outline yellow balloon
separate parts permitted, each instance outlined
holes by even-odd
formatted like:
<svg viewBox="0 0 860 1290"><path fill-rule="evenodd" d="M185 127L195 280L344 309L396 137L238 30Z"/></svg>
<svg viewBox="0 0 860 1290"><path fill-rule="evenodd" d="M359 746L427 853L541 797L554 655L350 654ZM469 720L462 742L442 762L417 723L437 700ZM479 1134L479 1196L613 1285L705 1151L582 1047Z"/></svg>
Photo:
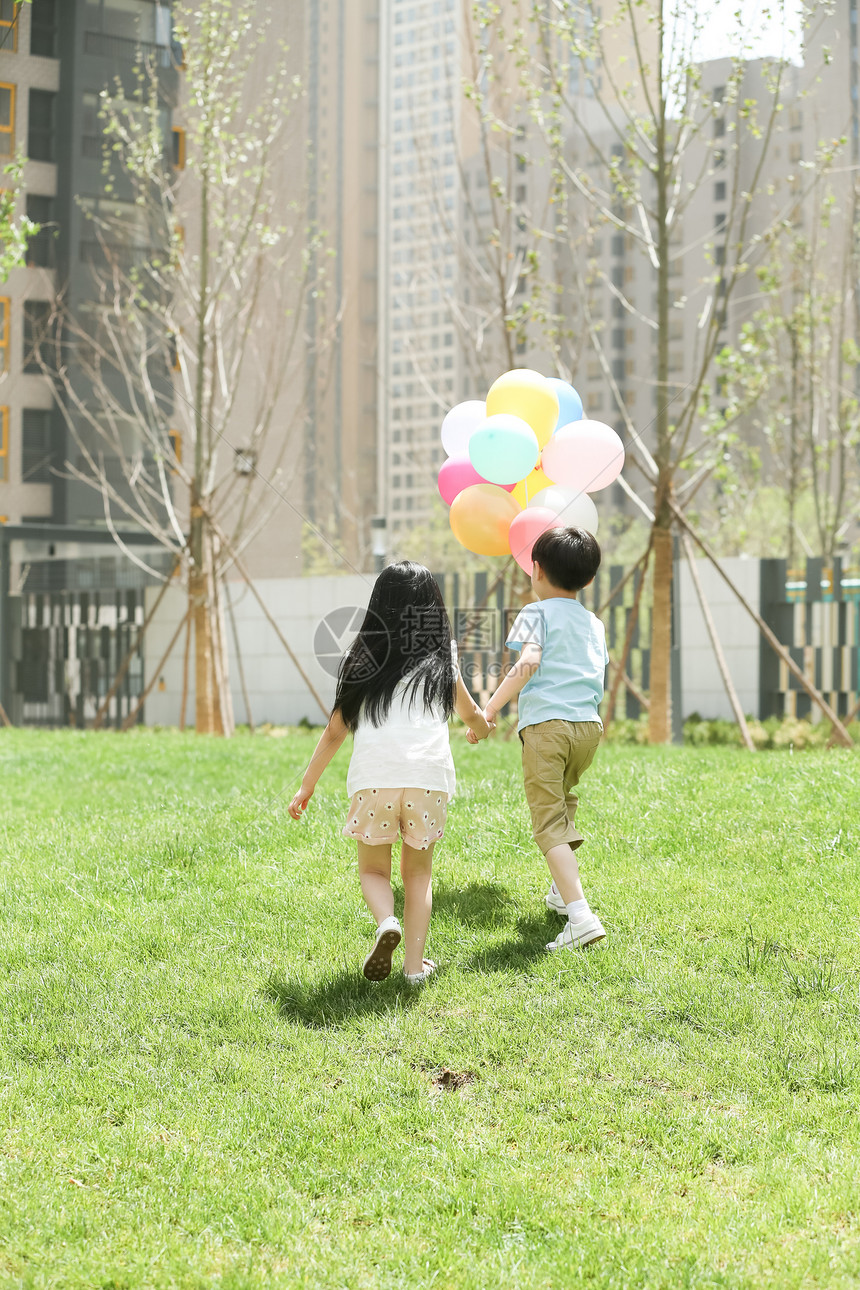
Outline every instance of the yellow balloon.
<svg viewBox="0 0 860 1290"><path fill-rule="evenodd" d="M525 507L541 490L551 486L554 481L551 481L539 465L525 478L514 486L512 494L521 507Z"/></svg>
<svg viewBox="0 0 860 1290"><path fill-rule="evenodd" d="M510 554L508 531L512 520L521 508L510 493L500 486L488 483L483 483L466 487L456 496L451 504L449 516L450 525L455 537L465 548L477 554L493 556Z"/></svg>
<svg viewBox="0 0 860 1290"><path fill-rule="evenodd" d="M487 417L500 413L507 413L518 416L529 424L537 437L540 448L546 444L556 428L559 415L559 405L557 396L547 381L539 372L529 369L515 369L504 374L495 381L487 395Z"/></svg>

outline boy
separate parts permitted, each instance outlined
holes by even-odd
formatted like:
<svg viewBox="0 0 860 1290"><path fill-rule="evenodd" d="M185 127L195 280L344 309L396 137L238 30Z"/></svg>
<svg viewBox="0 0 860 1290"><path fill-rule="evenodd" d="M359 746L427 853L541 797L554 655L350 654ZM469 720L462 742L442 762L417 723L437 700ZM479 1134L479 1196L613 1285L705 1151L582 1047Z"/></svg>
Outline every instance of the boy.
<svg viewBox="0 0 860 1290"><path fill-rule="evenodd" d="M519 726L526 798L530 809L534 839L545 856L554 882L545 900L548 907L568 917L563 931L546 950L572 949L601 941L606 931L584 897L575 852L584 839L573 823L578 799L573 789L592 761L604 731L597 710L603 696L605 669L609 662L603 624L577 600L577 593L593 580L602 559L597 539L581 528L550 528L537 539L532 550L532 586L538 601L522 609L510 631L506 646L521 651L519 660L507 674L485 708L484 716L491 725L502 707L519 693Z"/></svg>

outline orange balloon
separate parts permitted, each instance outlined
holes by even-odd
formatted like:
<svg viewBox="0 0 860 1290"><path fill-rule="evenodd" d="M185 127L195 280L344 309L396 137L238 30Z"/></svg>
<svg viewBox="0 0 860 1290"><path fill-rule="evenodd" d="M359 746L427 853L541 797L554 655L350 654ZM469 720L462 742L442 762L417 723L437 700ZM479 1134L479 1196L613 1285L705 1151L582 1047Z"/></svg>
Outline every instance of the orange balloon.
<svg viewBox="0 0 860 1290"><path fill-rule="evenodd" d="M541 490L551 486L554 481L550 480L539 464L524 480L517 483L512 491L512 495L521 507L525 507Z"/></svg>
<svg viewBox="0 0 860 1290"><path fill-rule="evenodd" d="M513 496L500 486L488 483L468 486L456 496L451 504L449 518L451 529L462 546L476 554L492 556L510 554L508 535L511 521L522 509Z"/></svg>

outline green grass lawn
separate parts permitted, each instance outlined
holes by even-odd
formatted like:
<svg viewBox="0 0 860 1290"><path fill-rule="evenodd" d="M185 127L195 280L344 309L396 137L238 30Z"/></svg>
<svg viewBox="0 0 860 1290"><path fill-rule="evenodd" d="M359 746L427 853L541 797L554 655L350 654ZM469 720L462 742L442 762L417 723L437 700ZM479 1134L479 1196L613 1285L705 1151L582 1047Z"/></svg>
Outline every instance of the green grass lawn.
<svg viewBox="0 0 860 1290"><path fill-rule="evenodd" d="M580 855L586 891L608 930L607 941L590 951L548 956L543 946L562 926L542 905L548 875L530 840L515 742L455 747L461 785L438 856L429 950L441 971L426 989L365 983L359 969L373 929L358 892L353 845L341 837L348 749L340 753L299 825L285 811L316 735L199 740L190 735L0 732L0 1287L311 1287L328 1290L392 1287L843 1287L860 1285L860 759L855 753L747 754L730 749L603 748L582 786Z"/></svg>

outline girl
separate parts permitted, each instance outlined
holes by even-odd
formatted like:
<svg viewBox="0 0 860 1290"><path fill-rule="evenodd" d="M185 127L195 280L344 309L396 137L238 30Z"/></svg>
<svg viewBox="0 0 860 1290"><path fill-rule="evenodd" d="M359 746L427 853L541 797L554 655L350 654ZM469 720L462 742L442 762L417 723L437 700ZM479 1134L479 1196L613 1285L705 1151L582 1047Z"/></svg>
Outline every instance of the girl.
<svg viewBox="0 0 860 1290"><path fill-rule="evenodd" d="M289 809L291 817L300 819L323 772L350 731L355 739L347 780L351 801L343 835L357 840L361 891L378 925L374 943L364 962L363 971L368 980L381 981L391 973L392 956L403 935L395 915L391 880L391 846L399 831L402 838L400 867L404 890L404 975L410 984L422 984L435 970L435 964L423 957L432 906L431 868L434 845L443 836L447 804L456 784L449 744L448 720L454 710L479 740L488 737L489 726L460 678L449 620L438 585L426 567L405 560L385 568L377 578L360 632L341 662L333 711Z"/></svg>

